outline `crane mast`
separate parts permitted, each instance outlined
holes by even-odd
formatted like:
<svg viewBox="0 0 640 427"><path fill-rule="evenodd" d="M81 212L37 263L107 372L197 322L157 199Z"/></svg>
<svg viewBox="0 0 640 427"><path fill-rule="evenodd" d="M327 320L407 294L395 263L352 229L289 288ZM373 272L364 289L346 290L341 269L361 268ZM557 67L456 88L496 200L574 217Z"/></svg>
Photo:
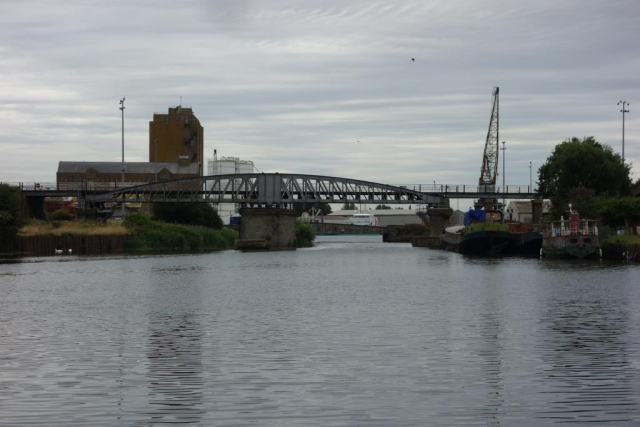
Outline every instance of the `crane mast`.
<svg viewBox="0 0 640 427"><path fill-rule="evenodd" d="M497 179L497 174L499 155L499 87L494 87L493 92L493 103L489 127L486 140L479 183L480 186L495 186Z"/></svg>

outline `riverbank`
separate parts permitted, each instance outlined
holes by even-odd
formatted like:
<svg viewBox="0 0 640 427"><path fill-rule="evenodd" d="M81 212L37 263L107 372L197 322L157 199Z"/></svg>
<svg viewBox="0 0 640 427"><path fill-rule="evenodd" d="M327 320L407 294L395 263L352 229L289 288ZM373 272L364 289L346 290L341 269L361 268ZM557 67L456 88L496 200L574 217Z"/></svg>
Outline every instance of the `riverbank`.
<svg viewBox="0 0 640 427"><path fill-rule="evenodd" d="M52 255L58 253L66 254L70 253L84 255L118 253L133 251L181 251L185 252L230 249L239 235L236 231L226 228L217 230L205 227L174 224L151 220L148 216L133 214L124 221L110 221L106 223L88 220L64 221L34 221L23 227L15 238L12 246L13 250L5 255Z"/></svg>
<svg viewBox="0 0 640 427"><path fill-rule="evenodd" d="M125 219L124 225L131 233L131 237L127 240L126 249L131 251L142 250L169 250L174 251L178 250L185 251L212 250L228 249L233 247L234 243L238 238L238 234L235 230L224 228L218 230L206 227L175 224L153 220L142 214L133 214Z"/></svg>
<svg viewBox="0 0 640 427"><path fill-rule="evenodd" d="M617 236L612 236L602 241L600 245L602 250L603 258L607 259L616 260L624 259L629 260L640 261L640 236L636 235L615 235Z"/></svg>

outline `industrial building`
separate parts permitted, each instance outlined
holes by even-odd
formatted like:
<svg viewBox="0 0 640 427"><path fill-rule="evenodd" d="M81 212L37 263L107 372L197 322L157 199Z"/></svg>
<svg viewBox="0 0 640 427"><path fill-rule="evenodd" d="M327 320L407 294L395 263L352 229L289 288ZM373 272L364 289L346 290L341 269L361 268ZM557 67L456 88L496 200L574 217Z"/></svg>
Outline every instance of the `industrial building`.
<svg viewBox="0 0 640 427"><path fill-rule="evenodd" d="M60 161L56 176L59 187L64 187L64 183L71 183L84 182L88 187L101 188L109 188L109 185L104 185L112 182L114 186L122 184L122 162L92 162L70 161ZM197 164L161 163L133 162L125 162L125 186L139 185L144 183L174 179L199 177Z"/></svg>
<svg viewBox="0 0 640 427"><path fill-rule="evenodd" d="M218 159L216 151L214 149L214 158L207 161L207 175L217 175L240 174L254 173L254 161L242 160L236 157L222 157ZM222 220L224 224L229 224L231 216L237 212L238 208L237 204L227 203L221 203L214 206ZM229 180L221 180L220 182L222 187L225 187ZM211 183L208 183L208 190L211 190ZM239 186L240 182L238 179L237 183Z"/></svg>
<svg viewBox="0 0 640 427"><path fill-rule="evenodd" d="M532 223L533 212L532 205L531 201L511 201L507 206L504 211L504 219L507 220L520 222L525 223ZM543 203L543 208L542 213L545 214L549 213L551 206L550 201L546 200Z"/></svg>
<svg viewBox="0 0 640 427"><path fill-rule="evenodd" d="M204 130L191 108L179 106L168 109L168 114L154 113L153 121L149 122L149 162L178 163L182 165L191 164L197 164L199 177L203 175L204 159Z"/></svg>
<svg viewBox="0 0 640 427"><path fill-rule="evenodd" d="M149 124L149 162L125 162L124 186L129 186L167 180L198 177L203 175L203 128L191 108L177 107L168 109L168 114L154 113L153 120ZM111 188L122 185L122 162L60 161L56 176L58 187L64 187L66 183L76 183L80 182L91 188Z"/></svg>

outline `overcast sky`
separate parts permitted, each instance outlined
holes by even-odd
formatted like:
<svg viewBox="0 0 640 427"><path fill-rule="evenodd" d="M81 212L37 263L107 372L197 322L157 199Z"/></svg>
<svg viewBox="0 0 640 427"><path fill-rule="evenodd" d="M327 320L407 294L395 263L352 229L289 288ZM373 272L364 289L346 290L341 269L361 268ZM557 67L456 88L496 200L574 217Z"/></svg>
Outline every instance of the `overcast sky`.
<svg viewBox="0 0 640 427"><path fill-rule="evenodd" d="M59 160L88 161L121 161L121 133L120 98L125 97L125 153L127 161L148 161L148 124L154 114L181 103L192 108L203 125L206 158L217 148L219 155L253 160L260 171L322 174L398 184L429 183L477 184L490 114L493 86L500 86L500 140L507 141L506 172L507 184L529 184L529 160L537 170L556 144L571 136L591 136L621 152L622 116L616 103L622 99L631 102L626 122L626 158L634 164L634 179L640 178L640 112L635 105L640 99L640 1L418 1L414 2L340 1L61 1L2 0L0 10L0 181L53 182Z"/></svg>

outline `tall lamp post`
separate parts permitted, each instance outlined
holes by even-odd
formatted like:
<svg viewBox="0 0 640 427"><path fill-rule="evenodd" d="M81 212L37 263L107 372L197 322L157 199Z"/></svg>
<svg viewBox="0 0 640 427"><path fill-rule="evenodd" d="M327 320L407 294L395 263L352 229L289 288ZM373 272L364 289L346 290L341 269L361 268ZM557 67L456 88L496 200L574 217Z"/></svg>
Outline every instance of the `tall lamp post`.
<svg viewBox="0 0 640 427"><path fill-rule="evenodd" d="M622 119L623 117L622 124L622 158L624 164L625 156L625 114L630 112L624 107L630 105L628 102L624 101L620 101L616 104L618 105L622 105L622 110L620 110L622 113Z"/></svg>
<svg viewBox="0 0 640 427"><path fill-rule="evenodd" d="M121 110L122 114L122 166L121 170L122 174L122 186L124 189L125 177L125 168L124 145L124 111L125 107L124 105L125 99L124 97L119 101L120 105L119 109ZM126 216L125 215L125 204L124 195L122 195L122 217Z"/></svg>
<svg viewBox="0 0 640 427"><path fill-rule="evenodd" d="M155 180L157 183L158 179L158 166L157 151L158 139L154 140L155 146Z"/></svg>
<svg viewBox="0 0 640 427"><path fill-rule="evenodd" d="M530 160L529 170L530 168L530 186L529 188L531 193L533 192L532 177L532 163Z"/></svg>
<svg viewBox="0 0 640 427"><path fill-rule="evenodd" d="M505 168L506 166L506 141L501 142L503 146L501 149L503 153L503 162L502 160L503 166L503 193L505 192L506 188L505 184L506 180ZM503 196L503 207L505 204L506 199Z"/></svg>

